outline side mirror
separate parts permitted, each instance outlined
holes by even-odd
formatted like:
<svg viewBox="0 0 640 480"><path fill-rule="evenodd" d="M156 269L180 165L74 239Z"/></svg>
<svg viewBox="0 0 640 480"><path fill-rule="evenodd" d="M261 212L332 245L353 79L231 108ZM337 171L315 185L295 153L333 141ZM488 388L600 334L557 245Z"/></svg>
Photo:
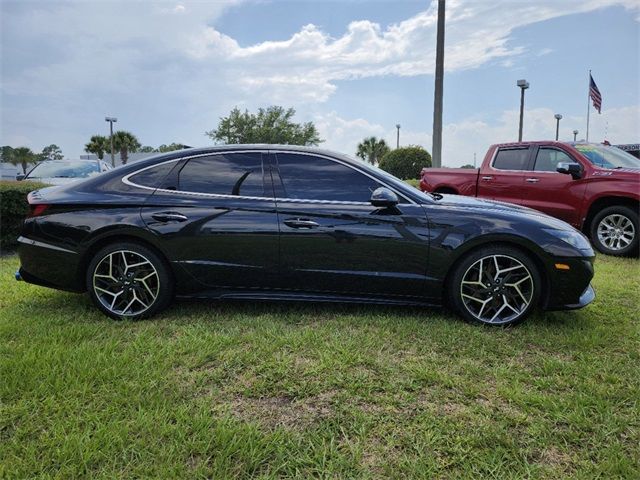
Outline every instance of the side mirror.
<svg viewBox="0 0 640 480"><path fill-rule="evenodd" d="M559 162L557 165L556 171L563 174L567 174L571 175L573 179L578 179L582 177L583 170L581 165L577 163Z"/></svg>
<svg viewBox="0 0 640 480"><path fill-rule="evenodd" d="M371 196L370 201L373 206L380 207L391 207L396 206L399 202L397 195L392 191L385 187L379 187L373 192Z"/></svg>
<svg viewBox="0 0 640 480"><path fill-rule="evenodd" d="M16 179L17 181L21 181L25 178L25 174L18 174L16 175Z"/></svg>

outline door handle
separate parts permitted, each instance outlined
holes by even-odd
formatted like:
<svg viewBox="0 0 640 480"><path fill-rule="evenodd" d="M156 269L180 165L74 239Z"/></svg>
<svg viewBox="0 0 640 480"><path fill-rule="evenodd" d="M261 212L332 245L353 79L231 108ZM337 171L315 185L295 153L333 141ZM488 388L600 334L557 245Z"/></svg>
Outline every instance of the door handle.
<svg viewBox="0 0 640 480"><path fill-rule="evenodd" d="M310 229L319 227L319 224L311 220L303 218L293 218L284 220L284 224L291 228L304 229Z"/></svg>
<svg viewBox="0 0 640 480"><path fill-rule="evenodd" d="M489 181L493 179L493 176L483 176L482 179L484 181Z"/></svg>
<svg viewBox="0 0 640 480"><path fill-rule="evenodd" d="M527 177L526 182L531 183L535 183L539 182L539 179L537 178L528 178Z"/></svg>
<svg viewBox="0 0 640 480"><path fill-rule="evenodd" d="M159 212L161 213L152 214L153 219L159 222L183 222L188 220L188 217L184 215L177 212Z"/></svg>

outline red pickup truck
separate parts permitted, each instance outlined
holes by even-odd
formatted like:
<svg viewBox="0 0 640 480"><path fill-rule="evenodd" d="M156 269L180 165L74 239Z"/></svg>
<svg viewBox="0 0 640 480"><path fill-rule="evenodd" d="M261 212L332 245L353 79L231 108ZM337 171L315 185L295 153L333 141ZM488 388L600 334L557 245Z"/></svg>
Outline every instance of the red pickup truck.
<svg viewBox="0 0 640 480"><path fill-rule="evenodd" d="M617 148L602 144L537 141L494 145L489 148L480 169L424 168L421 173L420 187L422 191L464 195L504 201L533 208L565 221L589 236L594 246L601 252L611 255L637 255L640 233L639 217L640 203L640 160Z"/></svg>

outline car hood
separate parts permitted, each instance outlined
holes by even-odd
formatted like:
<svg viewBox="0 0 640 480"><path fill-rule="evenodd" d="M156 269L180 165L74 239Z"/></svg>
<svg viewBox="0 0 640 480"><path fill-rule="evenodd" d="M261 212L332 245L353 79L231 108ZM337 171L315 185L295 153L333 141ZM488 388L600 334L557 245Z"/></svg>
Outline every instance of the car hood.
<svg viewBox="0 0 640 480"><path fill-rule="evenodd" d="M537 210L514 204L492 200L449 194L442 194L442 199L436 201L435 204L445 207L459 208L467 210L471 209L476 210L481 210L488 213L501 213L536 218L542 222L548 227L556 229L566 229L575 230L572 226L565 222L545 214Z"/></svg>

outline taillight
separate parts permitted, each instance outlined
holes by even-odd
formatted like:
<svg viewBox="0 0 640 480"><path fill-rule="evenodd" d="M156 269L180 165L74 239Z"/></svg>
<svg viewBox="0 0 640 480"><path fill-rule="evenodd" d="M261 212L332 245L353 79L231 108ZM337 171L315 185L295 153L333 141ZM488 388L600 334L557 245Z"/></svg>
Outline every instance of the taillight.
<svg viewBox="0 0 640 480"><path fill-rule="evenodd" d="M35 205L30 205L30 211L28 216L31 217L37 217L43 215L49 207L51 205L45 204L33 204Z"/></svg>

